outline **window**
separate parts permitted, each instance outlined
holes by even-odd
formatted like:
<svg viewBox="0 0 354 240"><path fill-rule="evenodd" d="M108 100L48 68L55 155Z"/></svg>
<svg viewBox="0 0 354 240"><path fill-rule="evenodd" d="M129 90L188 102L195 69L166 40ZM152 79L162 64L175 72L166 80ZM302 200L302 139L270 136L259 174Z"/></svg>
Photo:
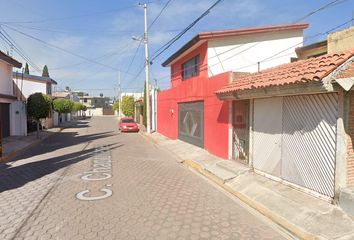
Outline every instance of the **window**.
<svg viewBox="0 0 354 240"><path fill-rule="evenodd" d="M84 99L84 103L87 103L87 99Z"/></svg>
<svg viewBox="0 0 354 240"><path fill-rule="evenodd" d="M198 55L196 56L182 64L182 79L185 80L195 76L198 76L199 74L199 70L200 56Z"/></svg>

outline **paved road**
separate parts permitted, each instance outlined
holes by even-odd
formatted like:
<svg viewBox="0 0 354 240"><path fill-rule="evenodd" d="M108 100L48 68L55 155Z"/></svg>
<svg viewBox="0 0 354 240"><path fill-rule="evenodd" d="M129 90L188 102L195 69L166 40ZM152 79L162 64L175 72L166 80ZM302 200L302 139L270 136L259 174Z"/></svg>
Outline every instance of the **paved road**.
<svg viewBox="0 0 354 240"><path fill-rule="evenodd" d="M81 123L47 139L41 144L9 163L0 165L0 239L125 239L273 239L290 239L285 233L269 221L255 213L200 176L177 163L172 155L150 143L142 136L136 133L120 134L116 129L117 120L113 117L95 117L89 121Z"/></svg>

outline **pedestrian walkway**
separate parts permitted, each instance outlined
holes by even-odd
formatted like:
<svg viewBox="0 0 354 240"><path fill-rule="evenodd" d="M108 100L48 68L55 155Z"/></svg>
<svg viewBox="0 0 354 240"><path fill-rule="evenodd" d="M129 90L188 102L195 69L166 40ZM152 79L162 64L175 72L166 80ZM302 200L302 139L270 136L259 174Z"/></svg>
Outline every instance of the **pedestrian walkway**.
<svg viewBox="0 0 354 240"><path fill-rule="evenodd" d="M221 159L210 154L205 150L179 140L172 140L157 133L143 135L162 148L175 154L178 158L180 162L202 174L212 180L231 193L249 205L263 214L299 237L305 239L354 239L354 220L353 216L348 215L338 207L327 202L316 198L288 186L256 174L246 166L236 162Z"/></svg>
<svg viewBox="0 0 354 240"><path fill-rule="evenodd" d="M212 184L177 163L173 155L152 144L137 133L120 133L117 128L117 120L112 117L94 117L86 124L78 124L48 138L39 144L18 156L11 162L0 164L0 240L54 239L145 240L157 240L198 239L215 240L256 239L269 240L294 239L292 235L271 221Z"/></svg>
<svg viewBox="0 0 354 240"><path fill-rule="evenodd" d="M29 133L27 136L13 136L7 137L3 139L3 147L2 145L3 153L2 158L0 158L0 162L7 162L20 153L31 147L32 147L45 139L50 136L56 133L61 131L61 130L74 124L76 124L77 120L72 120L74 121L67 122L60 124L60 126L48 129L41 130L40 133L40 137L38 140L37 135L37 131Z"/></svg>

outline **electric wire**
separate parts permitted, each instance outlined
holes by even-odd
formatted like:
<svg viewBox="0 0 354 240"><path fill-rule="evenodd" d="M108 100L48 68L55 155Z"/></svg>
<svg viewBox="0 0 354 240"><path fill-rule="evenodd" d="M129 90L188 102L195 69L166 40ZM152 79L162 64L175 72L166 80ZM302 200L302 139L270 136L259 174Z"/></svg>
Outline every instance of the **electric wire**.
<svg viewBox="0 0 354 240"><path fill-rule="evenodd" d="M150 29L158 19L166 8L167 8L169 4L172 0L168 0L158 14L148 27L148 30L150 30Z"/></svg>
<svg viewBox="0 0 354 240"><path fill-rule="evenodd" d="M2 22L0 23L7 24L12 24L16 23L23 24L42 23L48 22L63 21L70 20L74 19L81 18L89 17L97 15L101 15L109 13L116 13L117 11L124 10L132 8L136 8L135 4L134 6L130 6L112 10L102 11L90 13L83 14L71 16L61 17L55 18L51 18L38 20L26 21L8 22Z"/></svg>
<svg viewBox="0 0 354 240"><path fill-rule="evenodd" d="M11 47L33 68L34 68L36 72L41 72L41 70L32 60L23 50L11 37L0 25L0 37Z"/></svg>
<svg viewBox="0 0 354 240"><path fill-rule="evenodd" d="M43 40L26 33L22 31L20 31L7 25L3 25L10 29L20 34L37 41L43 44L51 47L62 51L70 55L83 59L87 61L98 65L103 66L112 70L116 71L120 71L127 74L131 75L135 75L134 74L126 72L116 68L109 65L104 64L95 60L87 58L87 57L81 55L63 48L47 42Z"/></svg>
<svg viewBox="0 0 354 240"><path fill-rule="evenodd" d="M152 55L152 59L151 57L150 61L152 64L153 60L160 56L163 52L164 52L174 43L179 39L194 26L202 19L210 13L210 11L220 3L224 0L218 0L213 4L204 12L195 20L183 30L178 34L161 47L153 54Z"/></svg>

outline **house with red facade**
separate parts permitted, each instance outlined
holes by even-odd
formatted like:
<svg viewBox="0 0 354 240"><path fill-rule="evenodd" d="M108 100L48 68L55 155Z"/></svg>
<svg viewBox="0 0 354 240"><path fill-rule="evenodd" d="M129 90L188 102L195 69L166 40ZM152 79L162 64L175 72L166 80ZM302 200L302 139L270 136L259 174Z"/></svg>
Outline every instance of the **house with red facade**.
<svg viewBox="0 0 354 240"><path fill-rule="evenodd" d="M166 60L162 65L171 69L171 85L169 89L159 92L157 99L157 131L162 134L172 139L179 139L203 148L213 154L225 159L239 160L247 163L247 153L243 152L248 148L248 142L238 139L240 150L235 152L229 140L234 135L229 126L233 123L230 119L233 107L232 102L216 98L215 92L230 83L236 78L245 74L259 71L282 64L291 62L291 58L296 57L295 48L303 45L303 32L309 24L292 24L287 25L272 26L200 33L188 42ZM248 133L246 121L248 105L237 108L244 112L244 118L239 118L235 124L239 125L245 137Z"/></svg>

